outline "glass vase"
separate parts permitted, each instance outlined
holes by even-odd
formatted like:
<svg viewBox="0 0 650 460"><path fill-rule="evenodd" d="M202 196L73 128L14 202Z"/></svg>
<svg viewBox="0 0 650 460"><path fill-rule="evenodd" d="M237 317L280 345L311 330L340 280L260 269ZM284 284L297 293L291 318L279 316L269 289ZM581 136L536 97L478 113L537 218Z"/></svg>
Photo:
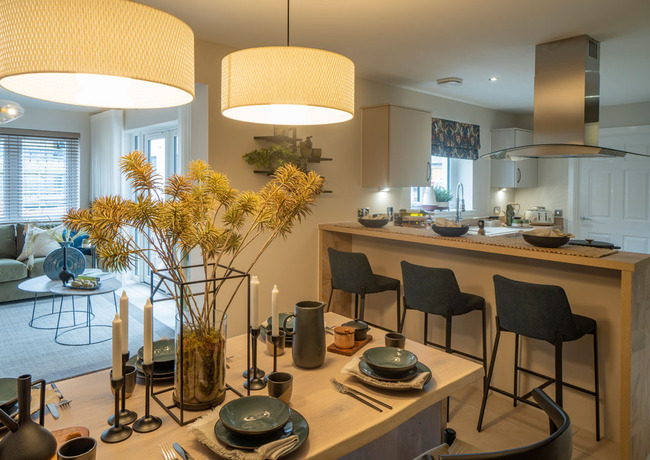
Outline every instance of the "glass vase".
<svg viewBox="0 0 650 460"><path fill-rule="evenodd" d="M225 349L226 345L226 333L227 317L219 310L213 310L209 319L197 320L188 310L184 310L182 320L177 314L175 331L176 345L176 354L173 399L176 404L186 410L204 410L218 405L225 399L226 385L225 381L226 359Z"/></svg>

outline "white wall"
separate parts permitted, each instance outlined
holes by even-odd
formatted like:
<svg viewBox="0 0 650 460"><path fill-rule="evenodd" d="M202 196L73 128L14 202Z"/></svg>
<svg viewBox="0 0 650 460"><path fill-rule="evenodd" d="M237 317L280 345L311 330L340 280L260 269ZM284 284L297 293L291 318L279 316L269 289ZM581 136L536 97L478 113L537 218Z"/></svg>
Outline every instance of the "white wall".
<svg viewBox="0 0 650 460"><path fill-rule="evenodd" d="M7 128L26 129L80 133L80 206L83 208L88 206L90 190L90 113L65 110L55 110L36 108L24 105L25 113L22 117L8 124Z"/></svg>

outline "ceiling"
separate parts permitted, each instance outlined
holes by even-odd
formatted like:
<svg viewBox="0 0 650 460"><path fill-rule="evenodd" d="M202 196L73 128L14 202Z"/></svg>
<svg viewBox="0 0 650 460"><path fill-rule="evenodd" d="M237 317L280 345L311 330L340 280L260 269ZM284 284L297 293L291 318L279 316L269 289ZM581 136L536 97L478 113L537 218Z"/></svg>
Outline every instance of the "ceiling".
<svg viewBox="0 0 650 460"><path fill-rule="evenodd" d="M601 106L650 101L650 0L556 0L534 1L510 0L476 1L390 0L292 0L291 5L291 45L324 48L343 54L355 62L358 77L377 81L495 109L519 113L531 113L533 105L534 51L536 44L586 33L601 43ZM286 21L287 5L284 0L139 0L170 13L190 24L197 38L240 48L286 44ZM463 86L441 87L436 84L435 79L451 76L464 78ZM499 81L492 83L487 79L498 75Z"/></svg>

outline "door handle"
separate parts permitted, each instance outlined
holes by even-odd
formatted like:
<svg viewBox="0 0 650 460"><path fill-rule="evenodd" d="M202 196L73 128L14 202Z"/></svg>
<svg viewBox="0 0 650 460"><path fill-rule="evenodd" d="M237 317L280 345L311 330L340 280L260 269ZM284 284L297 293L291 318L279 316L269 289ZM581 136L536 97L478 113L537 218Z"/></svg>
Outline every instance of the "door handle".
<svg viewBox="0 0 650 460"><path fill-rule="evenodd" d="M585 216L581 216L578 218L582 221L590 221L593 219Z"/></svg>
<svg viewBox="0 0 650 460"><path fill-rule="evenodd" d="M431 175L431 164L428 160L427 165L427 171L426 180L428 184L429 185L430 185Z"/></svg>
<svg viewBox="0 0 650 460"><path fill-rule="evenodd" d="M520 181L521 179L521 172L520 168L517 168L517 172L516 181L517 185Z"/></svg>

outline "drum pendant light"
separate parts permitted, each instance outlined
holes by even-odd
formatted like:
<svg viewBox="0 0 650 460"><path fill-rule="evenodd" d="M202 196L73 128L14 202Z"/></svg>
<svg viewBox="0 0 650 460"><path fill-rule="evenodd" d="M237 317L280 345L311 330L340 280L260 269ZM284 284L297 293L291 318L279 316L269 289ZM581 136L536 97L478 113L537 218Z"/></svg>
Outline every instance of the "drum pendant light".
<svg viewBox="0 0 650 460"><path fill-rule="evenodd" d="M287 46L262 47L240 50L227 55L222 61L221 109L223 116L236 120L255 123L285 125L312 125L337 123L351 120L354 115L354 81L355 77L354 62L339 54L319 49L289 46L289 1L287 1Z"/></svg>
<svg viewBox="0 0 650 460"><path fill-rule="evenodd" d="M75 105L112 108L157 108L178 106L192 102L194 95L194 37L191 28L178 19L162 11L127 0L3 0L0 4L0 86L12 92L39 99Z"/></svg>

